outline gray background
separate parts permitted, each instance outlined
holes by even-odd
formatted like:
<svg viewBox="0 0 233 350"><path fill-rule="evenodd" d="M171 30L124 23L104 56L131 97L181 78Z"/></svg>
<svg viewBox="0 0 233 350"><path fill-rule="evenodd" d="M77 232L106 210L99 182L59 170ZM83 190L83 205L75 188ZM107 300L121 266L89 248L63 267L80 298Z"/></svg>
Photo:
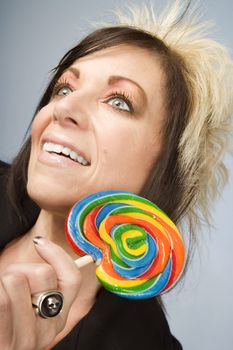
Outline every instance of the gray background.
<svg viewBox="0 0 233 350"><path fill-rule="evenodd" d="M54 67L63 54L91 29L89 21L101 21L103 12L111 10L116 4L123 5L126 1L90 0L81 1L75 0L40 0L0 0L0 75L1 81L0 92L1 96L0 113L0 159L10 161L21 145L25 132L32 117L33 111L46 84L49 70ZM233 243L231 217L233 213L233 167L232 158L228 157L226 160L231 170L230 181L221 198L213 209L214 224L211 229L205 229L192 264L182 285L164 297L167 308L167 316L171 329L187 350L231 350L233 345L233 314L232 247ZM233 0L200 0L199 4L203 10L204 18L214 20L216 24L215 37L228 46L233 51L232 19L233 11ZM163 0L155 2L159 7L167 2ZM131 1L137 3L140 1Z"/></svg>

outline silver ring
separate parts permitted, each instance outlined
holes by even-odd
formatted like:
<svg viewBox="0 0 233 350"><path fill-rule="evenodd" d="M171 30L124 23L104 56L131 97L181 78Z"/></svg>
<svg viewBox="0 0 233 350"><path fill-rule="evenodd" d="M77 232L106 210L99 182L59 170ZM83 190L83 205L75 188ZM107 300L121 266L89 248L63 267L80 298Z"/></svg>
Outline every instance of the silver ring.
<svg viewBox="0 0 233 350"><path fill-rule="evenodd" d="M40 294L36 294L32 296L32 304L33 308L35 308L37 313L40 317L47 318L55 317L56 316L62 311L64 299L63 295L61 292L54 290L50 291L48 291Z"/></svg>

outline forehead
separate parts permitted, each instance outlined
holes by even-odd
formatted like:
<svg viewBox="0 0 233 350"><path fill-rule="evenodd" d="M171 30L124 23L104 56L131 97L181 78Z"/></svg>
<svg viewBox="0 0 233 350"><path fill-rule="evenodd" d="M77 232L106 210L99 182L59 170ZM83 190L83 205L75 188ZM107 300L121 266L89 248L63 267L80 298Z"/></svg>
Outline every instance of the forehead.
<svg viewBox="0 0 233 350"><path fill-rule="evenodd" d="M87 75L93 74L101 76L120 75L133 80L144 88L148 88L150 90L153 86L157 88L163 83L163 74L158 56L153 51L131 45L123 44L120 45L104 49L88 55L77 60L72 65L72 67L77 68L81 78Z"/></svg>

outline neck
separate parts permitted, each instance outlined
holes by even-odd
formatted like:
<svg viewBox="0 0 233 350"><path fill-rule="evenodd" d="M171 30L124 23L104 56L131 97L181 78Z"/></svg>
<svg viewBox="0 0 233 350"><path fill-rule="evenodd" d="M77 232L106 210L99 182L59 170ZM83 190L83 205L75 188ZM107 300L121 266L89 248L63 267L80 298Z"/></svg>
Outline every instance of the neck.
<svg viewBox="0 0 233 350"><path fill-rule="evenodd" d="M41 236L45 237L50 240L59 245L70 255L74 258L78 258L77 254L74 252L67 242L65 234L65 223L66 217L59 214L49 212L42 209L36 222L29 232L29 236L31 240L36 236Z"/></svg>

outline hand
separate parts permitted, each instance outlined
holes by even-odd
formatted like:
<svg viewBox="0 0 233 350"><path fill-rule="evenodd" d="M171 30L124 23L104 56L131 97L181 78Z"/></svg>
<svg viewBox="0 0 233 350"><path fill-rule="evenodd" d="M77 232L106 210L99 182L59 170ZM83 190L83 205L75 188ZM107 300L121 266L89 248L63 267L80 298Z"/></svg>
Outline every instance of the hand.
<svg viewBox="0 0 233 350"><path fill-rule="evenodd" d="M53 342L58 333L62 331L65 326L68 314L73 302L77 296L81 283L81 274L77 267L69 255L60 247L44 238L36 238L34 242L37 251L45 263L37 264L20 264L10 265L7 269L0 277L0 348L4 350L27 350L31 349L36 350L48 348ZM47 319L44 319L37 315L32 307L31 295L44 292L49 290L58 290L62 292L64 296L64 303L62 313L55 317Z"/></svg>

